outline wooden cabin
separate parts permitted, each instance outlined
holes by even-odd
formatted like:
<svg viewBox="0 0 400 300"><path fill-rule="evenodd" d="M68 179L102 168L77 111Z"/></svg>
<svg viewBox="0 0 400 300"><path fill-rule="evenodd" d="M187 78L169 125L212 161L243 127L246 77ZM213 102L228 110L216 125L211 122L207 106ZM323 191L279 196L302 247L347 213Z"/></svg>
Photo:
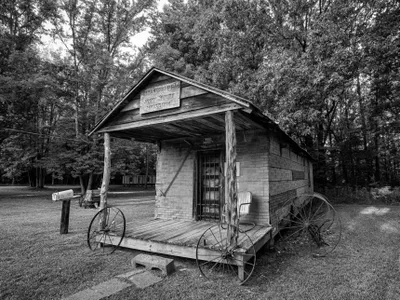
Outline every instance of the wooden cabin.
<svg viewBox="0 0 400 300"><path fill-rule="evenodd" d="M196 236L206 229L208 224L221 221L226 210L231 210L237 207L237 194L251 192L251 203L248 208L248 213L240 221L255 223L254 233L248 233L258 249L276 234L277 223L280 219L283 203L297 195L313 192L313 177L312 158L275 123L249 101L229 93L195 81L180 75L155 68L152 68L115 106L95 127L90 134L104 134L107 142L112 137L158 144L158 151L155 188L156 188L155 220L151 221L153 225L145 227L155 232L157 226L168 228L168 234L156 233L145 235L145 228L137 236L128 229L122 246L137 249L193 258L193 251L181 247L191 247ZM105 173L102 194L106 193L107 177ZM184 236L193 238L191 242L185 241ZM166 244L174 244L177 248L165 247ZM106 157L110 145L105 145ZM179 228L182 232L181 238L177 237ZM192 234L187 232L190 228L194 230Z"/></svg>

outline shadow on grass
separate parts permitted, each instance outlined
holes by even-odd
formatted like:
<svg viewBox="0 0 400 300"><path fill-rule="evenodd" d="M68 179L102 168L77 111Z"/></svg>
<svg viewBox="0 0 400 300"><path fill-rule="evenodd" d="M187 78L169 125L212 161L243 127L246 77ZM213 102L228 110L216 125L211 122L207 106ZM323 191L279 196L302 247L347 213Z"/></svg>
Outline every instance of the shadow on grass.
<svg viewBox="0 0 400 300"><path fill-rule="evenodd" d="M336 207L342 222L343 230L342 240L337 249L327 258L317 258L265 251L259 252L256 268L251 278L245 286L238 286L226 280L219 282L210 282L201 277L194 260L176 259L177 272L151 287L141 290L131 286L107 299L280 299L400 299L400 263L398 250L400 243L400 206L341 205ZM86 234L89 223L96 211L72 206L70 218L70 234L60 236L59 228L61 204L52 203L49 197L36 198L32 204L31 197L14 197L3 202L0 212L0 250L2 254L0 258L0 299L60 299L110 279L115 276L133 270L129 263L135 253L130 250L118 250L113 255L95 258L86 246ZM124 206L124 212L132 220L139 222L153 216L154 202L147 204Z"/></svg>

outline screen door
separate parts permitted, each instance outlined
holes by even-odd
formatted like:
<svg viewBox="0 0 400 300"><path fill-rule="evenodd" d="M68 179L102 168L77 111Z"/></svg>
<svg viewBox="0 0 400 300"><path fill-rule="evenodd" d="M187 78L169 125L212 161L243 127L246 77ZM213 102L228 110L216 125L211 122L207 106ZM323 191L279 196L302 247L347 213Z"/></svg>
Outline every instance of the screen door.
<svg viewBox="0 0 400 300"><path fill-rule="evenodd" d="M199 184L198 192L199 192L197 204L197 220L220 221L223 175L223 168L221 151L213 151L211 152L199 152L198 177L198 186Z"/></svg>

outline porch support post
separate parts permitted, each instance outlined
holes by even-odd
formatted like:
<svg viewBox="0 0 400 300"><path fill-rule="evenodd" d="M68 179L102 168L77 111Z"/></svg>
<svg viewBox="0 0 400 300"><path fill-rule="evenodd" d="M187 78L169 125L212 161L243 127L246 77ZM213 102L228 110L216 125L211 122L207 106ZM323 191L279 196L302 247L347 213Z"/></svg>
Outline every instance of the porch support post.
<svg viewBox="0 0 400 300"><path fill-rule="evenodd" d="M111 160L110 139L110 134L106 132L105 134L104 132L104 167L102 183L100 193L100 206L99 208L100 210L106 207L107 207L107 195L109 187L110 176L111 166Z"/></svg>
<svg viewBox="0 0 400 300"><path fill-rule="evenodd" d="M237 245L238 233L238 225L237 202L236 168L236 137L235 126L233 118L233 112L228 110L225 114L225 125L226 145L225 143L226 151L226 165L225 188L226 217L228 225L227 237L229 244L233 247Z"/></svg>

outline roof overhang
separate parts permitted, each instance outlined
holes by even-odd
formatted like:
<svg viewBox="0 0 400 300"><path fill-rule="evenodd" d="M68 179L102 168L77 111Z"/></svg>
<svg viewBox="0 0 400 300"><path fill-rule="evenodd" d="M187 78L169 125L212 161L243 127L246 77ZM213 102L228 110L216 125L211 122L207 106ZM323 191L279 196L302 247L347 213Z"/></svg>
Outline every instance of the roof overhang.
<svg viewBox="0 0 400 300"><path fill-rule="evenodd" d="M155 142L166 140L181 138L192 138L205 137L225 133L225 112L230 110L235 111L235 118L236 130L240 131L251 130L266 130L275 132L285 143L289 144L311 160L313 158L303 149L273 121L261 112L261 110L245 99L174 73L162 70L156 68L152 68L138 81L114 107L111 111L104 115L91 131L89 135L107 132L116 138L132 139L145 142ZM198 110L184 111L178 114L156 114L151 118L147 119L143 119L116 125L110 125L110 120L117 117L132 99L136 95L148 84L154 75L164 75L189 85L205 91L214 97L219 97L226 100L223 104Z"/></svg>

